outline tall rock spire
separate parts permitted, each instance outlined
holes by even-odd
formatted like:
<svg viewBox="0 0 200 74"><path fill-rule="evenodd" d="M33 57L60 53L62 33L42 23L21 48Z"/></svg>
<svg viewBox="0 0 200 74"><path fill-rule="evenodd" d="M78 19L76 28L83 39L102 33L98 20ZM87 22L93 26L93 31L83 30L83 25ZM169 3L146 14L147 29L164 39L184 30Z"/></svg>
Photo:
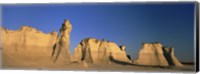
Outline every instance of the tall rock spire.
<svg viewBox="0 0 200 74"><path fill-rule="evenodd" d="M57 60L58 58L59 60L59 58L65 61L66 62L70 62L71 61L70 52L69 54L70 44L70 33L72 29L72 26L68 19L64 20L64 24L63 22L61 29L60 27L60 35L56 43L55 48L53 52L53 56L52 56L54 64Z"/></svg>

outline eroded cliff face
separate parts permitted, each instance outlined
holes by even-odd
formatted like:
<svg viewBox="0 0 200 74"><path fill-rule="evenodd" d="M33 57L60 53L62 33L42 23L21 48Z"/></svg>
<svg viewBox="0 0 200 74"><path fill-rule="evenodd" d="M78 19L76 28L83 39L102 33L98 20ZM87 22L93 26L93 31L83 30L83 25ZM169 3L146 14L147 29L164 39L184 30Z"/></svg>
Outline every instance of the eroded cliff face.
<svg viewBox="0 0 200 74"><path fill-rule="evenodd" d="M56 63L58 59L58 62L63 62L64 63L71 62L71 57L69 52L70 48L70 33L72 29L72 26L68 19L66 19L62 25L62 27L60 29L60 34L59 38L58 38L56 43L54 47L56 48L53 49L52 58L53 62Z"/></svg>
<svg viewBox="0 0 200 74"><path fill-rule="evenodd" d="M170 49L163 47L161 43L143 43L142 48L139 53L138 57L134 62L134 64L142 65L151 66L162 66L164 67L172 65L179 66L183 66L174 55L174 51L173 47L172 49Z"/></svg>
<svg viewBox="0 0 200 74"><path fill-rule="evenodd" d="M0 40L2 44L2 52L3 56L2 61L3 59L2 65L10 65L14 64L19 65L25 64L38 65L39 62L41 64L46 62L50 59L54 44L56 43L57 36L57 32L53 32L46 34L36 29L29 26L24 26L17 30L8 30L5 28L1 27L1 40Z"/></svg>
<svg viewBox="0 0 200 74"><path fill-rule="evenodd" d="M139 53L139 55L137 59L132 63L130 59L126 53L126 46L118 46L116 43L109 41L104 40L106 39L100 40L93 38L86 38L81 41L75 49L75 53L71 56L69 52L70 46L70 33L72 29L72 26L69 20L64 20L64 21L60 29L60 33L59 37L56 31L46 34L36 29L29 26L24 26L22 27L18 30L9 30L3 27L1 27L0 31L1 35L0 42L2 53L2 65L5 66L35 66L39 67L52 65L62 65L67 63L78 62L82 63L83 66L88 67L87 63L108 64L116 62L141 65L154 66L168 66L172 65L179 66L183 66L175 56L174 53L174 48L167 48L163 47L161 43L143 43L142 48Z"/></svg>
<svg viewBox="0 0 200 74"><path fill-rule="evenodd" d="M111 59L118 61L128 62L129 63L130 61L126 55L125 48L125 46L122 46L122 49L118 47L116 43L104 40L104 39L100 41L100 40L93 38L85 38L87 39L83 39L77 47L75 48L74 57L73 56L74 60L72 61L86 61L88 63L98 63L109 64L113 61Z"/></svg>

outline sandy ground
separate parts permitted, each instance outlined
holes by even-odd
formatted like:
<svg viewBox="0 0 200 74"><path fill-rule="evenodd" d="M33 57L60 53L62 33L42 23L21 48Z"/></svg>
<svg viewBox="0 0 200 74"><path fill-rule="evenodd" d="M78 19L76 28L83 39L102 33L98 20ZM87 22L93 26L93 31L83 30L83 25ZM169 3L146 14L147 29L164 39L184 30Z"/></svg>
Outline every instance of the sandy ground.
<svg viewBox="0 0 200 74"><path fill-rule="evenodd" d="M26 56L23 55L25 54L19 54L14 52L12 53L6 53L8 54L3 53L2 58L2 69L11 70L37 70L54 71L112 71L129 72L149 72L185 72L183 73L190 72L195 72L195 70L194 65L191 65L185 64L184 67L177 67L173 66L167 67L156 67L140 66L128 63L118 62L114 61L110 63L112 64L97 64L87 63L88 67L85 67L83 63L75 63L77 62L69 63L64 63L60 64L60 63L53 64L50 60L50 58L45 58L50 56L44 56L45 55L49 55L49 54L33 54L27 53L27 55L36 57L38 58L31 58L31 59ZM11 55L7 55L9 54L13 54ZM43 55L43 57L41 56L42 55ZM22 60L25 59L27 60ZM39 59L38 57L39 55Z"/></svg>
<svg viewBox="0 0 200 74"><path fill-rule="evenodd" d="M3 65L2 69L15 70L43 70L47 71L45 70L52 71L120 71L125 72L123 71L130 72L142 72L140 71L145 72L143 71L148 72L185 72L183 73L188 72L195 72L194 66L192 65L184 65L184 67L173 67L175 66L163 68L164 67L150 67L144 66L130 65L120 64L116 64L114 63L105 65L103 64L95 64L87 63L88 67L85 67L83 64L79 63L70 63L66 64L57 64L40 67L36 66L25 66L27 65L21 66L23 65L19 66L16 66L12 65L12 66L7 65Z"/></svg>

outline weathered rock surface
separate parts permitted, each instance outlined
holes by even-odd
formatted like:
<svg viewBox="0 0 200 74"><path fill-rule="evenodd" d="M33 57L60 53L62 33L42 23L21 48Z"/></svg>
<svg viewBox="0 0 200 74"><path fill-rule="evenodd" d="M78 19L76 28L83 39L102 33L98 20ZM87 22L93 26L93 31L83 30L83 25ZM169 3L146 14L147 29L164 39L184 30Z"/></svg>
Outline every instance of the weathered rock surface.
<svg viewBox="0 0 200 74"><path fill-rule="evenodd" d="M1 27L1 41L0 39L2 46L2 52L3 56L2 60L3 60L2 64L5 65L9 65L16 64L18 65L25 64L24 62L34 65L38 64L38 63L42 64L43 63L44 65L45 61L47 64L50 59L53 47L56 42L57 36L57 32L53 32L48 34L46 34L40 31L36 30L36 29L29 26L24 26L17 30L8 30L5 28Z"/></svg>
<svg viewBox="0 0 200 74"><path fill-rule="evenodd" d="M111 57L116 60L125 62L129 62L131 61L127 58L125 50L125 45L124 47L123 45L121 50L118 45L113 42L107 41L103 39L101 42L100 40L93 38L85 38L87 39L83 39L80 43L75 49L74 56L74 61L86 61L88 63L102 63L107 64L111 63L110 57Z"/></svg>
<svg viewBox="0 0 200 74"><path fill-rule="evenodd" d="M72 26L70 22L68 22L70 21L66 19L62 25L62 27L60 29L60 34L59 38L58 38L53 52L52 57L54 64L57 60L57 59L61 61L67 62L71 62L71 57L69 52L70 46L70 33L72 29Z"/></svg>
<svg viewBox="0 0 200 74"><path fill-rule="evenodd" d="M116 60L124 62L128 62L128 63L132 61L128 59L127 55L125 50L126 48L124 45L119 47L116 43L112 42L107 42L108 44L109 50L110 48L112 58Z"/></svg>
<svg viewBox="0 0 200 74"><path fill-rule="evenodd" d="M35 66L40 67L44 66L55 65L64 65L61 63L69 63L76 62L81 63L82 66L87 67L89 66L89 63L94 63L109 64L114 62L123 63L132 63L131 58L130 56L126 54L126 46L118 46L116 43L109 41L104 40L106 39L100 40L93 38L87 38L82 40L75 49L73 56L70 56L69 50L70 48L70 33L72 29L72 25L70 24L69 20L65 20L60 29L60 33L59 37L56 31L46 34L36 29L29 26L24 26L22 27L18 30L9 30L3 27L2 26L0 30L1 32L0 45L2 52L2 65L10 66L14 67L15 66ZM179 66L183 66L175 56L174 53L174 48L166 48L161 45L163 44L157 43L144 43L141 50L140 50L138 58L133 62L134 64L152 66L168 66L172 65Z"/></svg>
<svg viewBox="0 0 200 74"><path fill-rule="evenodd" d="M75 52L73 56L73 59L71 60L78 62L82 62L80 61L82 58L83 52L82 54L83 50L82 52L82 47L79 43L78 45L75 49L74 52Z"/></svg>
<svg viewBox="0 0 200 74"><path fill-rule="evenodd" d="M25 66L29 65L36 66L41 66L53 64L53 62L59 64L69 62L71 61L70 52L69 54L70 44L70 33L72 29L72 25L70 24L69 20L65 20L60 30L60 34L59 38L57 32L54 31L54 32L47 34L44 33L36 29L29 26L24 26L22 27L18 30L7 30L6 28L2 27L1 28L1 41L2 47L1 45L3 56L3 60L2 64L7 66L9 65L11 66L16 65ZM52 59L53 61L50 60Z"/></svg>
<svg viewBox="0 0 200 74"><path fill-rule="evenodd" d="M111 53L111 49L110 49L108 44L106 40L104 39L103 39L100 44L99 46L98 53L98 60L100 63L109 64L110 62L110 58L112 51Z"/></svg>
<svg viewBox="0 0 200 74"><path fill-rule="evenodd" d="M176 64L174 65L178 66L182 66L182 65L177 59L174 55L174 51L173 47L172 49L165 48L161 45L163 44L157 43L143 43L142 48L139 53L139 54L138 58L134 61L134 64L144 65L151 66L167 66Z"/></svg>

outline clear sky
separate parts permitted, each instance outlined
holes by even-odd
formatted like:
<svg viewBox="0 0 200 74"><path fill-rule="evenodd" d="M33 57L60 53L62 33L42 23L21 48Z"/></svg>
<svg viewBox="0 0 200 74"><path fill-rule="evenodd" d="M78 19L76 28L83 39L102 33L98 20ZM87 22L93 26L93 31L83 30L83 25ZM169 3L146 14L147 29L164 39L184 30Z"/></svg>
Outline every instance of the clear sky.
<svg viewBox="0 0 200 74"><path fill-rule="evenodd" d="M74 49L83 38L93 37L101 40L104 38L109 41L113 41L119 45L127 45L127 54L131 55L133 59L137 58L142 42L159 42L168 47L173 46L175 49L175 56L181 61L188 62L192 62L194 59L194 3L181 3L177 4L173 3L169 4L149 3L150 4L140 3L142 4L136 3L129 3L125 4L58 4L49 4L43 5L45 4L29 5L2 5L2 25L8 29L16 30L20 28L20 27L24 25L28 25L33 27L46 33L52 32L54 29L58 32L65 18L69 19L73 27L71 34L71 50L70 48L71 55L74 51Z"/></svg>

